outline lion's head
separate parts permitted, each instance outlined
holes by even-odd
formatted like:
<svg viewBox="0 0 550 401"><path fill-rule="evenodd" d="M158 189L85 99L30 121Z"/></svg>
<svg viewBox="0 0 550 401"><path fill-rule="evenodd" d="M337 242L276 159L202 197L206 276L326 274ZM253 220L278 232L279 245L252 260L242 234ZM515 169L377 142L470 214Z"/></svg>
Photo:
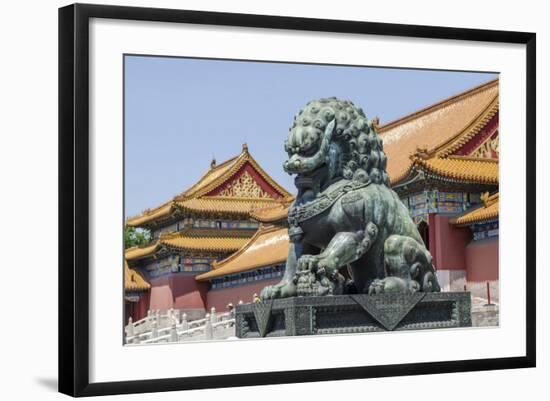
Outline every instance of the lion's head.
<svg viewBox="0 0 550 401"><path fill-rule="evenodd" d="M300 176L309 176L322 169L326 169L326 173L331 181L339 178L343 178L363 182L370 181L377 184L383 184L389 186L389 178L386 172L387 159L383 149L382 141L376 132L372 122L368 120L362 109L355 106L351 101L338 99L333 97L311 101L296 115L285 144L285 149L289 157L283 166L286 172Z"/></svg>

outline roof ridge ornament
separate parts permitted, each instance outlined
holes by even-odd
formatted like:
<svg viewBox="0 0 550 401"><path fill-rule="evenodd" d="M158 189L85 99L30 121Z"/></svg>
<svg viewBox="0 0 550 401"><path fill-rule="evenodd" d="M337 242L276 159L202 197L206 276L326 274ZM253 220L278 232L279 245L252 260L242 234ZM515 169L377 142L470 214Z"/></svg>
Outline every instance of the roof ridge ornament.
<svg viewBox="0 0 550 401"><path fill-rule="evenodd" d="M423 159L427 159L431 156L428 150L428 146L426 145L422 145L424 146L417 146L416 151L410 157L411 161L417 158Z"/></svg>

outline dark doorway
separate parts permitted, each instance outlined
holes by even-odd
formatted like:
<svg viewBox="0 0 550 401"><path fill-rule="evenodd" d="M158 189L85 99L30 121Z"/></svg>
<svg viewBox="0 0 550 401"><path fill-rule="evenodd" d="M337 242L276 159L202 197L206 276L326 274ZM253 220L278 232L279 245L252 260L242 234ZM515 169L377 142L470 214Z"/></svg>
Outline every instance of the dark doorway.
<svg viewBox="0 0 550 401"><path fill-rule="evenodd" d="M430 249L429 238L429 225L424 221L423 221L418 224L418 230L425 245L428 250Z"/></svg>

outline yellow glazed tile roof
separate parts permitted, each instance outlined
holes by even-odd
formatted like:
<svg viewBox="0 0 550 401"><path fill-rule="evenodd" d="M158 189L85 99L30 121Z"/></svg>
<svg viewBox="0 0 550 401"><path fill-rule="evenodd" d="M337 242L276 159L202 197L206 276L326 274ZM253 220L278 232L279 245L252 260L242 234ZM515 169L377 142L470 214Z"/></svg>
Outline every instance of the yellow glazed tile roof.
<svg viewBox="0 0 550 401"><path fill-rule="evenodd" d="M174 209L174 205L172 201L170 201L156 208L152 209L148 209L143 212L142 215L137 216L127 219L126 224L131 227L138 227L151 221L167 217L171 215Z"/></svg>
<svg viewBox="0 0 550 401"><path fill-rule="evenodd" d="M124 266L124 285L125 291L145 291L150 289L150 284L143 278L139 272L133 269L129 268L127 261L125 259Z"/></svg>
<svg viewBox="0 0 550 401"><path fill-rule="evenodd" d="M214 236L191 236L184 233L173 233L165 236L161 236L160 243L174 248L183 249L204 251L223 252L233 252L237 250L250 239L247 237L236 237Z"/></svg>
<svg viewBox="0 0 550 401"><path fill-rule="evenodd" d="M215 196L204 196L200 198L194 198L176 202L177 207L178 207L184 211L201 212L214 213L216 212L234 214L249 215L253 210L278 203L277 200L270 198L238 198Z"/></svg>
<svg viewBox="0 0 550 401"><path fill-rule="evenodd" d="M491 184L499 185L499 165L498 160L481 158L477 159L465 157L453 156L446 158L433 157L426 159L419 157L413 157L412 161L415 166L420 169L437 175L453 179L472 183Z"/></svg>
<svg viewBox="0 0 550 401"><path fill-rule="evenodd" d="M483 205L469 210L463 214L451 220L451 224L458 225L468 225L498 219L499 215L499 194L498 192L490 196L487 193L482 196Z"/></svg>
<svg viewBox="0 0 550 401"><path fill-rule="evenodd" d="M146 246L135 247L129 248L125 250L125 256L126 260L135 260L143 258L148 256L154 254L159 247L159 242L157 241L153 243Z"/></svg>
<svg viewBox="0 0 550 401"><path fill-rule="evenodd" d="M258 208L254 210L250 213L250 217L259 222L264 223L271 223L278 222L282 220L286 220L288 216L288 210L294 198L293 197L281 202L277 202L276 204Z"/></svg>
<svg viewBox="0 0 550 401"><path fill-rule="evenodd" d="M146 210L140 215L126 219L126 225L136 227L148 224L156 220L169 217L179 208L184 210L238 213L248 214L251 210L266 205L262 202L271 202L275 199L253 198L225 198L206 195L226 182L248 162L258 174L284 199L293 196L270 177L249 153L248 147L244 144L241 154L218 165L212 164L211 168L193 185L185 191L177 195L171 200L155 208ZM229 200L234 199L233 205Z"/></svg>
<svg viewBox="0 0 550 401"><path fill-rule="evenodd" d="M444 100L433 105L377 128L384 144L384 150L388 158L387 170L393 185L407 176L412 166L411 156L415 154L419 148L430 155L437 154L443 157L461 146L463 142L471 139L498 110L498 97L499 93L498 80L494 80Z"/></svg>
<svg viewBox="0 0 550 401"><path fill-rule="evenodd" d="M219 165L212 167L198 182L178 196L174 200L183 200L191 198L196 198L207 194L221 185L229 179L243 167L248 162L266 182L283 198L292 195L281 186L267 174L250 154L248 150L248 146L244 143L242 152L238 156L227 161Z"/></svg>
<svg viewBox="0 0 550 401"><path fill-rule="evenodd" d="M231 274L234 274L286 261L288 253L289 241L287 229L274 226L262 226L253 237L236 252L227 258L213 265L213 270L197 276L196 279L202 281Z"/></svg>
<svg viewBox="0 0 550 401"><path fill-rule="evenodd" d="M253 232L246 230L218 230L196 229L187 229L180 232L161 234L160 238L154 242L146 246L128 248L125 252L125 258L132 261L152 256L163 246L179 249L183 249L199 251L221 252L226 253L236 251L249 240Z"/></svg>
<svg viewBox="0 0 550 401"><path fill-rule="evenodd" d="M219 165L213 166L193 185L185 191L177 196L182 197L191 197L195 195L214 184L222 177L226 175L226 173L232 170L238 170L237 165L243 165L241 164L244 160L243 153L224 162Z"/></svg>

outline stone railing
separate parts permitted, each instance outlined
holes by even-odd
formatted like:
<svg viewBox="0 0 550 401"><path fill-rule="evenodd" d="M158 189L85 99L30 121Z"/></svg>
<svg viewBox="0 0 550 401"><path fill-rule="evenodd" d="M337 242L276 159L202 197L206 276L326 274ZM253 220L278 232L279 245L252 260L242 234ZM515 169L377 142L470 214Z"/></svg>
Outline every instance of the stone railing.
<svg viewBox="0 0 550 401"><path fill-rule="evenodd" d="M210 313L206 314L205 318L191 321L188 321L185 313L181 314L179 310L170 309L165 314L161 314L160 311L148 311L147 317L135 322L130 317L128 323L125 327L125 344L144 344L178 342L205 340L224 339L235 336L235 330L234 326L235 320L232 312L218 314L213 307Z"/></svg>

